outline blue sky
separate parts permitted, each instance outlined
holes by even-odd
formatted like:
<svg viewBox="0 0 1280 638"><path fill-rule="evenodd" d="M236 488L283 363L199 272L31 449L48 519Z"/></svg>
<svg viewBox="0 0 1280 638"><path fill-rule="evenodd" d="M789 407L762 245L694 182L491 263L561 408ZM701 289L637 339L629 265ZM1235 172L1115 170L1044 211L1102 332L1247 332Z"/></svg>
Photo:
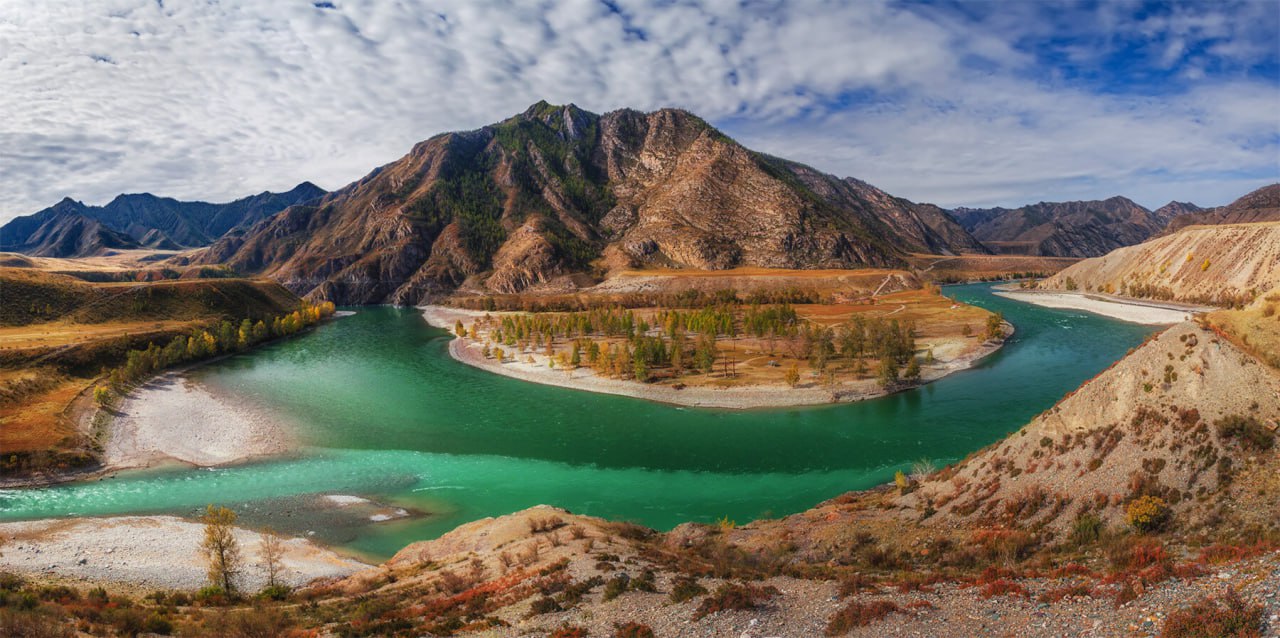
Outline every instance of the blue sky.
<svg viewBox="0 0 1280 638"><path fill-rule="evenodd" d="M308 180L335 189L406 153L413 143L442 131L474 128L504 118L541 99L599 111L680 106L703 116L750 147L811 164L829 173L858 177L900 196L947 206L983 206L1126 195L1151 208L1173 199L1215 206L1280 178L1280 2L902 2L889 0L762 2L647 0L546 0L514 3L473 0L311 1L49 0L0 8L0 221L52 204L64 196L101 204L117 193L147 191L183 198L223 200Z"/></svg>

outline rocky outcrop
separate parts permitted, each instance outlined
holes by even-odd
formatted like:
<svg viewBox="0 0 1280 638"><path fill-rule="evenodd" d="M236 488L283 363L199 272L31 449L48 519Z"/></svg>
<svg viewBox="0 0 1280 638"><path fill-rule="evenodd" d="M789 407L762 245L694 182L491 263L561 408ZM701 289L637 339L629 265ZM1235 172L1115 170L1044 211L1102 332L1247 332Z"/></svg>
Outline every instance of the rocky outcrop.
<svg viewBox="0 0 1280 638"><path fill-rule="evenodd" d="M481 291L509 293L574 279L565 275L649 266L714 269L748 266L787 268L838 268L904 265L907 253L985 253L985 249L944 211L891 196L858 180L834 178L806 166L747 150L692 114L670 108L647 114L627 109L596 116L579 108L538 103L516 117L475 131L442 134L419 144L408 155L309 205L296 207L214 244L199 259L206 263L225 262L242 272L270 275L297 292L345 303L419 303L465 284Z"/></svg>
<svg viewBox="0 0 1280 638"><path fill-rule="evenodd" d="M119 195L105 206L92 206L67 198L55 206L27 216L17 218L0 228L0 244L11 250L42 256L75 257L97 254L105 248L144 247L161 250L176 250L207 245L230 232L243 230L290 206L314 199L325 192L307 181L284 193L265 192L223 204L185 202L144 193ZM58 234L65 244L55 249L47 245L51 227L59 225L67 228ZM70 216L76 216L89 222L78 222L75 228L66 227ZM84 239L68 240L70 230L84 234ZM106 236L98 229L107 229L113 236Z"/></svg>
<svg viewBox="0 0 1280 638"><path fill-rule="evenodd" d="M1168 221L1168 212L1154 213L1123 197L1114 197L1103 201L1043 202L1014 209L979 209L961 208L950 211L963 227L997 253L1071 257L1091 257L1105 254L1117 248L1142 242L1160 231Z"/></svg>

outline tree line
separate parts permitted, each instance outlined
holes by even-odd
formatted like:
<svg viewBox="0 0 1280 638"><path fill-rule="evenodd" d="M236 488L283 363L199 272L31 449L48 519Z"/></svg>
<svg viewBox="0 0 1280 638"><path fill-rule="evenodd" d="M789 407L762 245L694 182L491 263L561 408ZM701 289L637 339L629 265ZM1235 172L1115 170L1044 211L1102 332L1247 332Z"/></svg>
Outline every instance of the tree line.
<svg viewBox="0 0 1280 638"><path fill-rule="evenodd" d="M453 298L450 303L459 307L474 310L513 312L576 312L608 307L691 309L723 305L830 304L834 296L809 289L790 287L785 289L742 292L730 287L708 291L690 289L675 292L625 293L613 295L571 295L534 297L520 294Z"/></svg>
<svg viewBox="0 0 1280 638"><path fill-rule="evenodd" d="M204 359L221 354L242 351L269 339L292 335L334 314L335 305L328 301L316 304L306 304L291 313L274 317L269 323L264 320L252 321L246 318L238 324L225 320L210 328L193 328L189 334L176 336L162 347L152 342L146 348L128 350L124 364L110 371L107 376L110 388L101 387L95 388L95 398L100 404L109 401L112 391L122 392L133 384L160 370L182 363Z"/></svg>

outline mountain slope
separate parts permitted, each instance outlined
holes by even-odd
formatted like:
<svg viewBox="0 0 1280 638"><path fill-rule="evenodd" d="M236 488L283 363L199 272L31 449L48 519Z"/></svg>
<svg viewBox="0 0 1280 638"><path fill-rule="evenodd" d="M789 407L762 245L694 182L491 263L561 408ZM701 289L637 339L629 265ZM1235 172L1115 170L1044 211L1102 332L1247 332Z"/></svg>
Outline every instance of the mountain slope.
<svg viewBox="0 0 1280 638"><path fill-rule="evenodd" d="M42 257L79 257L100 255L110 250L136 248L140 245L126 234L111 229L100 222L81 213L82 205L69 199L65 199L54 206L36 215L18 218L0 228L0 251L19 252Z"/></svg>
<svg viewBox="0 0 1280 638"><path fill-rule="evenodd" d="M1280 221L1280 182L1256 190L1240 198L1229 205L1213 209L1203 209L1199 211L1177 216L1167 226L1165 234L1172 233L1191 225L1207 225L1248 223L1272 221Z"/></svg>
<svg viewBox="0 0 1280 638"><path fill-rule="evenodd" d="M1081 261L1040 282L1040 288L1105 292L1144 298L1232 306L1249 302L1255 295L1280 287L1280 221L1249 224L1230 224L1191 227L1132 246L1119 249L1104 256Z"/></svg>
<svg viewBox="0 0 1280 638"><path fill-rule="evenodd" d="M951 211L952 215L971 233L990 248L1001 253L1070 257L1089 257L1101 255L1120 247L1138 243L1160 231L1168 221L1171 210L1162 209L1163 213L1154 213L1123 197L1113 197L1103 201L1043 202L1014 209L979 209L961 208Z"/></svg>
<svg viewBox="0 0 1280 638"><path fill-rule="evenodd" d="M200 202L185 202L144 193L119 195L105 206L90 206L67 198L52 207L27 216L17 218L0 228L0 244L6 249L41 256L79 257L97 254L103 249L141 246L170 250L207 245L231 230L247 228L289 206L311 200L324 194L323 190L307 181L284 193L265 192L223 204ZM63 228L60 234L65 245L56 248L47 246L50 229L55 226ZM109 239L102 237L99 228L104 228L115 234ZM91 222L70 223L73 214ZM73 232L85 233L83 237L73 237ZM122 243L116 235L126 238Z"/></svg>
<svg viewBox="0 0 1280 638"><path fill-rule="evenodd" d="M857 180L841 180L805 166L749 151L688 112L666 109L647 114L625 109L598 116L571 105L561 107L539 102L518 116L476 131L441 134L417 145L407 156L310 205L294 207L246 232L215 243L201 259L207 263L226 262L240 271L269 274L297 292L345 303L416 303L464 285L494 292L522 292L573 273L650 266L720 269L742 266L813 268L903 265L905 252L983 252L983 248L943 211L892 197Z"/></svg>
<svg viewBox="0 0 1280 638"><path fill-rule="evenodd" d="M1184 202L1171 201L1153 212L1153 215L1164 221L1166 225L1175 218L1184 215L1202 212L1206 210L1192 203Z"/></svg>

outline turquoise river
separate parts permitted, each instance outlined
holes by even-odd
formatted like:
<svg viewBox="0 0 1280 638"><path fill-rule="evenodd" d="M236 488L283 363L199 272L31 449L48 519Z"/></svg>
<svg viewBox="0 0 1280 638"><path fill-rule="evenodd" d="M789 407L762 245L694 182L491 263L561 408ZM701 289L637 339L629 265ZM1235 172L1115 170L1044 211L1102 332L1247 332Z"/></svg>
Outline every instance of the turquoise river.
<svg viewBox="0 0 1280 638"><path fill-rule="evenodd" d="M210 501L234 506L247 521L313 537L372 558L386 557L411 541L435 537L462 523L547 502L580 513L668 528L684 521L748 520L797 512L844 492L874 486L923 458L940 466L955 461L1015 430L1139 343L1154 329L1082 313L1041 308L993 296L988 285L948 286L946 295L1002 313L1018 330L1003 349L974 368L917 389L862 403L798 409L731 411L686 408L531 384L486 373L451 360L447 353L448 333L428 327L416 310L384 307L358 308L356 315L331 321L310 334L200 368L191 374L216 390L234 395L278 418L298 424L304 448L294 456L214 469L169 468L123 472L102 480L0 492L0 520L155 513L193 514ZM317 494L361 495L417 513L412 518L375 523L366 518L338 523L314 504Z"/></svg>

